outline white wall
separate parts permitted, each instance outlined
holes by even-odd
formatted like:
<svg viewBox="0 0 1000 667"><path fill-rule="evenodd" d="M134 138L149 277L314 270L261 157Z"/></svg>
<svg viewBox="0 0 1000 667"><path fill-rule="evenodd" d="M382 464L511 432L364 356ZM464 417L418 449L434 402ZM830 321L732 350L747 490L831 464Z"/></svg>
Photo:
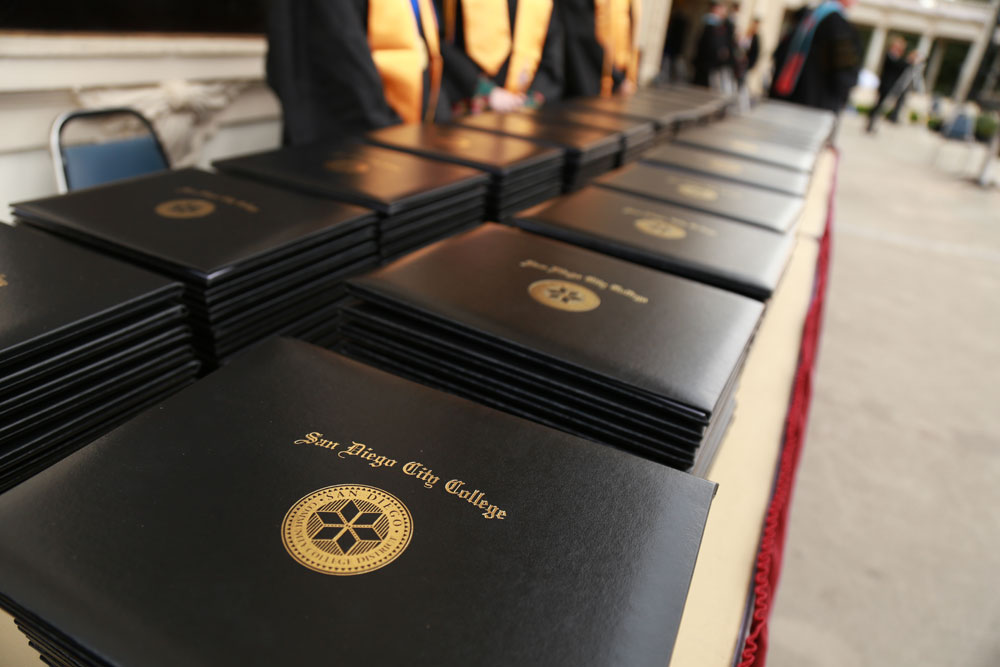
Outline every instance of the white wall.
<svg viewBox="0 0 1000 667"><path fill-rule="evenodd" d="M136 107L154 122L174 165L196 164L204 166L221 157L275 147L280 144L280 111L277 101L263 83L265 43L262 37L221 38L152 36L139 37L0 35L0 220L9 220L8 203L56 193L56 185L47 143L52 122L59 114L76 108L126 105Z"/></svg>

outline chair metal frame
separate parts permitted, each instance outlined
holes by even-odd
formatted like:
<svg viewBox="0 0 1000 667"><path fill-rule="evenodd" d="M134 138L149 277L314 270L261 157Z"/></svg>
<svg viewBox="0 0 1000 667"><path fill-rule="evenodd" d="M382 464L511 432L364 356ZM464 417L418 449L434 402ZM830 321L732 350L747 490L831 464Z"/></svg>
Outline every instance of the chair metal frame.
<svg viewBox="0 0 1000 667"><path fill-rule="evenodd" d="M78 118L109 116L123 114L133 116L144 126L152 137L155 145L166 166L170 168L170 161L154 128L150 121L138 111L129 107L110 107L106 108L75 110L60 114L53 123L50 133L49 143L50 151L54 163L57 186L59 193L65 193L69 191L66 170L66 164L63 153L62 135L66 125L71 121Z"/></svg>

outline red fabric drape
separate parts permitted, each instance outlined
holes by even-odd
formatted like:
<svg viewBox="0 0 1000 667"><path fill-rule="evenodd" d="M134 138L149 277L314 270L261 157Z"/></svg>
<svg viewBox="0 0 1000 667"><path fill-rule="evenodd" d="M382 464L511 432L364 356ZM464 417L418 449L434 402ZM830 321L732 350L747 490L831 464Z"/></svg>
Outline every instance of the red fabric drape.
<svg viewBox="0 0 1000 667"><path fill-rule="evenodd" d="M768 642L768 622L780 574L790 505L798 465L803 446L812 395L812 385L828 282L837 169L835 164L833 181L827 205L826 225L820 244L812 297L804 325L792 395L786 420L784 438L774 491L767 511L755 569L753 610L748 634L743 646L738 667L765 667Z"/></svg>

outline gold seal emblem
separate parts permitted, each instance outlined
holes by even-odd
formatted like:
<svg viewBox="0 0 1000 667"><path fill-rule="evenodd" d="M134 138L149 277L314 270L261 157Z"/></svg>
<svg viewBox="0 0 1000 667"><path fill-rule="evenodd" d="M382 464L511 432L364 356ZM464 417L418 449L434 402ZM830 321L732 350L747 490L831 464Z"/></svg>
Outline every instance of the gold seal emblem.
<svg viewBox="0 0 1000 667"><path fill-rule="evenodd" d="M360 160L344 158L334 159L329 160L324 163L324 168L332 172L348 174L356 174L367 173L371 168L369 164Z"/></svg>
<svg viewBox="0 0 1000 667"><path fill-rule="evenodd" d="M686 229L680 225L674 222L660 219L648 218L643 218L635 221L634 225L640 231L646 234L660 238L670 240L680 239L686 237L687 233Z"/></svg>
<svg viewBox="0 0 1000 667"><path fill-rule="evenodd" d="M190 199L178 199L166 201L156 206L155 211L159 216L175 219L192 219L206 216L212 213L216 209L215 204L204 199L188 198Z"/></svg>
<svg viewBox="0 0 1000 667"><path fill-rule="evenodd" d="M705 201L715 201L718 197L718 193L713 189L707 186L693 182L682 182L677 186L678 193L689 198Z"/></svg>
<svg viewBox="0 0 1000 667"><path fill-rule="evenodd" d="M529 295L535 300L542 304L555 309L572 312L586 312L596 309L601 303L600 297L593 291L579 284L563 280L546 279L533 282L528 288Z"/></svg>
<svg viewBox="0 0 1000 667"><path fill-rule="evenodd" d="M320 489L301 498L286 513L281 527L282 539L285 549L300 564L312 570L325 574L345 576L362 574L379 569L395 560L409 545L413 532L413 519L407 507L395 496L375 487L360 485L337 485Z"/></svg>

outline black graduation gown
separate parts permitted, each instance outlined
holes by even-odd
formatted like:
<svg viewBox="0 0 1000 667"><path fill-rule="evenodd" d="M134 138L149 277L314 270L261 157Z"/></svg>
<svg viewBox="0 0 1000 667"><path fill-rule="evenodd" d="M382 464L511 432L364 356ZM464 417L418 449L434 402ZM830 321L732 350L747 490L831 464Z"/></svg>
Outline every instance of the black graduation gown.
<svg viewBox="0 0 1000 667"><path fill-rule="evenodd" d="M298 144L321 140L338 140L359 135L367 131L401 122L400 116L387 103L379 73L374 64L368 42L368 0L272 0L269 7L268 28L267 80L281 102L283 113L283 144ZM436 119L447 120L449 105L442 91L437 106ZM430 102L430 76L424 73L424 107Z"/></svg>
<svg viewBox="0 0 1000 667"><path fill-rule="evenodd" d="M441 52L444 64L443 73L442 93L455 102L470 98L475 94L481 77L489 80L502 87L506 83L509 61L509 56L495 76L491 77L481 70L478 64L466 54L464 37L462 3L458 0L456 9L454 43L445 39L444 10L443 0L435 0L441 33ZM558 3L555 1L540 62L528 90L540 93L548 102L562 99L564 90L564 77L563 32ZM508 0L509 20L512 32L515 25L517 0Z"/></svg>
<svg viewBox="0 0 1000 667"><path fill-rule="evenodd" d="M841 13L831 13L822 20L817 27L795 88L790 95L778 98L808 106L839 112L846 104L850 90L855 85L860 67L860 44L856 32ZM775 78L777 80L781 70L779 65Z"/></svg>
<svg viewBox="0 0 1000 667"><path fill-rule="evenodd" d="M701 86L709 86L710 73L730 62L730 55L728 35L726 28L722 21L715 23L703 21L701 34L698 40L693 60L694 72L693 84Z"/></svg>
<svg viewBox="0 0 1000 667"><path fill-rule="evenodd" d="M560 7L565 33L565 97L596 96L601 94L604 59L604 50L597 38L596 30L594 0L556 0L556 5ZM613 67L612 72L613 86L615 90L626 79L626 72Z"/></svg>

